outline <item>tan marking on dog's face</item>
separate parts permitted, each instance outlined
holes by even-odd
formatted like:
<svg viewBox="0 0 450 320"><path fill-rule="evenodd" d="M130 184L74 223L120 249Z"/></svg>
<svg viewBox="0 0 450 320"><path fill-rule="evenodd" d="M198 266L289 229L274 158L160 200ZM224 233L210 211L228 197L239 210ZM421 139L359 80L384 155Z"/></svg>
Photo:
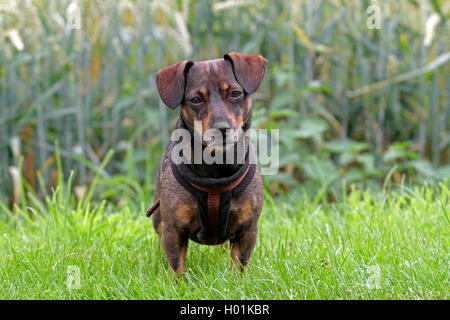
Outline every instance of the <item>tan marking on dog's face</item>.
<svg viewBox="0 0 450 320"><path fill-rule="evenodd" d="M208 90L206 88L202 87L200 89L199 87L199 92L201 93L203 97L207 97L208 95Z"/></svg>
<svg viewBox="0 0 450 320"><path fill-rule="evenodd" d="M252 99L249 97L247 100L247 111L250 111L252 107Z"/></svg>
<svg viewBox="0 0 450 320"><path fill-rule="evenodd" d="M186 108L182 108L181 111L182 112L185 119L188 119L189 118L189 114L187 109Z"/></svg>
<svg viewBox="0 0 450 320"><path fill-rule="evenodd" d="M226 109L224 112L228 118L231 125L231 128L233 128L233 135L235 135L235 136L239 134L238 130L243 127L243 116L241 113L239 116L235 117L230 111Z"/></svg>
<svg viewBox="0 0 450 320"><path fill-rule="evenodd" d="M223 91L227 91L229 87L230 87L228 83L223 83L222 85L222 89Z"/></svg>

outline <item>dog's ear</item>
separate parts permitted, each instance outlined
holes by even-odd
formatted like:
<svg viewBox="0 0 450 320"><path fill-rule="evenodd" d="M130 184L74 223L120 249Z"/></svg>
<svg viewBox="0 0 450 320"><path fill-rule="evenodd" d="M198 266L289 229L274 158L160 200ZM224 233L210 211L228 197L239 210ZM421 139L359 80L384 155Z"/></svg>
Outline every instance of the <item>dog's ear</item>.
<svg viewBox="0 0 450 320"><path fill-rule="evenodd" d="M193 62L189 60L186 60L164 68L159 71L155 74L158 91L160 96L162 100L169 108L174 109L182 102L184 94L185 86L185 78L186 73L193 64Z"/></svg>
<svg viewBox="0 0 450 320"><path fill-rule="evenodd" d="M224 59L230 61L232 64L234 72L236 79L243 88L248 94L252 94L257 90L261 83L264 77L265 73L265 68L267 64L267 60L263 56L259 55L253 55L245 54L234 52L229 52L231 53L225 54Z"/></svg>

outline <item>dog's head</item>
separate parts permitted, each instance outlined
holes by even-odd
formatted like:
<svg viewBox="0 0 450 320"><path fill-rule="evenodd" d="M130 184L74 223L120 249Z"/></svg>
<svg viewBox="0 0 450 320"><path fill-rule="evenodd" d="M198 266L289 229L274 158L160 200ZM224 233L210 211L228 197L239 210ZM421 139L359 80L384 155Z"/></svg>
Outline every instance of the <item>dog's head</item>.
<svg viewBox="0 0 450 320"><path fill-rule="evenodd" d="M251 94L255 92L260 85L265 73L267 60L260 55L252 55L230 52L223 59L195 62L186 60L165 68L156 73L156 82L161 99L169 108L174 109L181 104L181 117L189 128L195 131L194 121L201 121L202 133L196 132L201 135L211 129L219 130L224 138L228 134L246 131L250 124L252 108ZM235 141L240 138L235 136L230 139L223 139L223 146L225 147L226 142ZM216 146L214 140L208 143L203 140L204 146Z"/></svg>

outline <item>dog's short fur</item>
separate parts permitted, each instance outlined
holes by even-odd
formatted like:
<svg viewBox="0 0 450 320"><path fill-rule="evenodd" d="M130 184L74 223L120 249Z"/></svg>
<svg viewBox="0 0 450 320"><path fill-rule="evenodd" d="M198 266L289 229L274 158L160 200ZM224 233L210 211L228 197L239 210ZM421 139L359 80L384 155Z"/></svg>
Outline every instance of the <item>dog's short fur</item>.
<svg viewBox="0 0 450 320"><path fill-rule="evenodd" d="M232 52L225 55L223 59L195 62L186 60L160 70L156 75L156 81L161 99L169 107L173 109L181 104L180 116L175 127L193 130L195 120L201 121L203 133L210 128L227 129L249 129L252 111L251 95L258 88L264 76L267 60L259 55L249 55ZM153 224L156 231L162 238L162 243L168 263L176 274L182 274L185 270L185 262L188 240L199 241L196 236L200 224L195 197L180 185L173 174L168 159L174 144L172 141L166 149L161 159L158 170L155 191L155 200L160 198L160 205L153 215ZM232 198L226 238L230 240L232 263L239 271L244 272L257 240L258 221L263 205L263 189L261 176L258 169L247 188L239 196ZM195 173L200 177L221 178L235 173L239 165L227 164L196 165ZM203 148L208 147L207 143L203 141ZM218 244L210 243L200 242L204 244Z"/></svg>

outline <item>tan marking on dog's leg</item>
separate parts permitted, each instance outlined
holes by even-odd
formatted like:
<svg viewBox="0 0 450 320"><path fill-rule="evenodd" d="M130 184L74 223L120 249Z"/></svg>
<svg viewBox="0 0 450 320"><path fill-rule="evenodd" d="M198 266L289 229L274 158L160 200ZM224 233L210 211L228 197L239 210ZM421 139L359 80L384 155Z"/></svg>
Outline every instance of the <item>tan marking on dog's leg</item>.
<svg viewBox="0 0 450 320"><path fill-rule="evenodd" d="M186 205L180 205L176 210L175 214L176 216L178 221L183 225L187 225L190 223L192 215L192 211L193 212L191 207Z"/></svg>
<svg viewBox="0 0 450 320"><path fill-rule="evenodd" d="M162 226L163 222L160 222L156 229L156 231L159 237L161 237L162 230Z"/></svg>
<svg viewBox="0 0 450 320"><path fill-rule="evenodd" d="M240 224L242 224L248 221L253 215L253 208L251 204L246 202L247 203L242 204L242 205L237 211L237 215L238 219L237 223Z"/></svg>
<svg viewBox="0 0 450 320"><path fill-rule="evenodd" d="M231 256L236 267L241 273L245 273L250 259L251 254L253 251L256 244L257 238L257 220L249 229L245 230L238 240L232 243Z"/></svg>
<svg viewBox="0 0 450 320"><path fill-rule="evenodd" d="M188 241L187 239L181 243L181 251L179 265L177 272L177 273L181 273L181 272L185 273L186 271L186 259L187 251Z"/></svg>
<svg viewBox="0 0 450 320"><path fill-rule="evenodd" d="M161 237L162 228L161 227L162 223L163 223L161 215L160 208L157 208L153 214L151 218L152 218L153 225L155 230L159 237Z"/></svg>
<svg viewBox="0 0 450 320"><path fill-rule="evenodd" d="M239 258L240 254L239 245L237 242L233 242L231 245L231 255L232 261L230 265L231 270L232 269L235 269L243 273L246 271L242 268L241 262L240 264Z"/></svg>

